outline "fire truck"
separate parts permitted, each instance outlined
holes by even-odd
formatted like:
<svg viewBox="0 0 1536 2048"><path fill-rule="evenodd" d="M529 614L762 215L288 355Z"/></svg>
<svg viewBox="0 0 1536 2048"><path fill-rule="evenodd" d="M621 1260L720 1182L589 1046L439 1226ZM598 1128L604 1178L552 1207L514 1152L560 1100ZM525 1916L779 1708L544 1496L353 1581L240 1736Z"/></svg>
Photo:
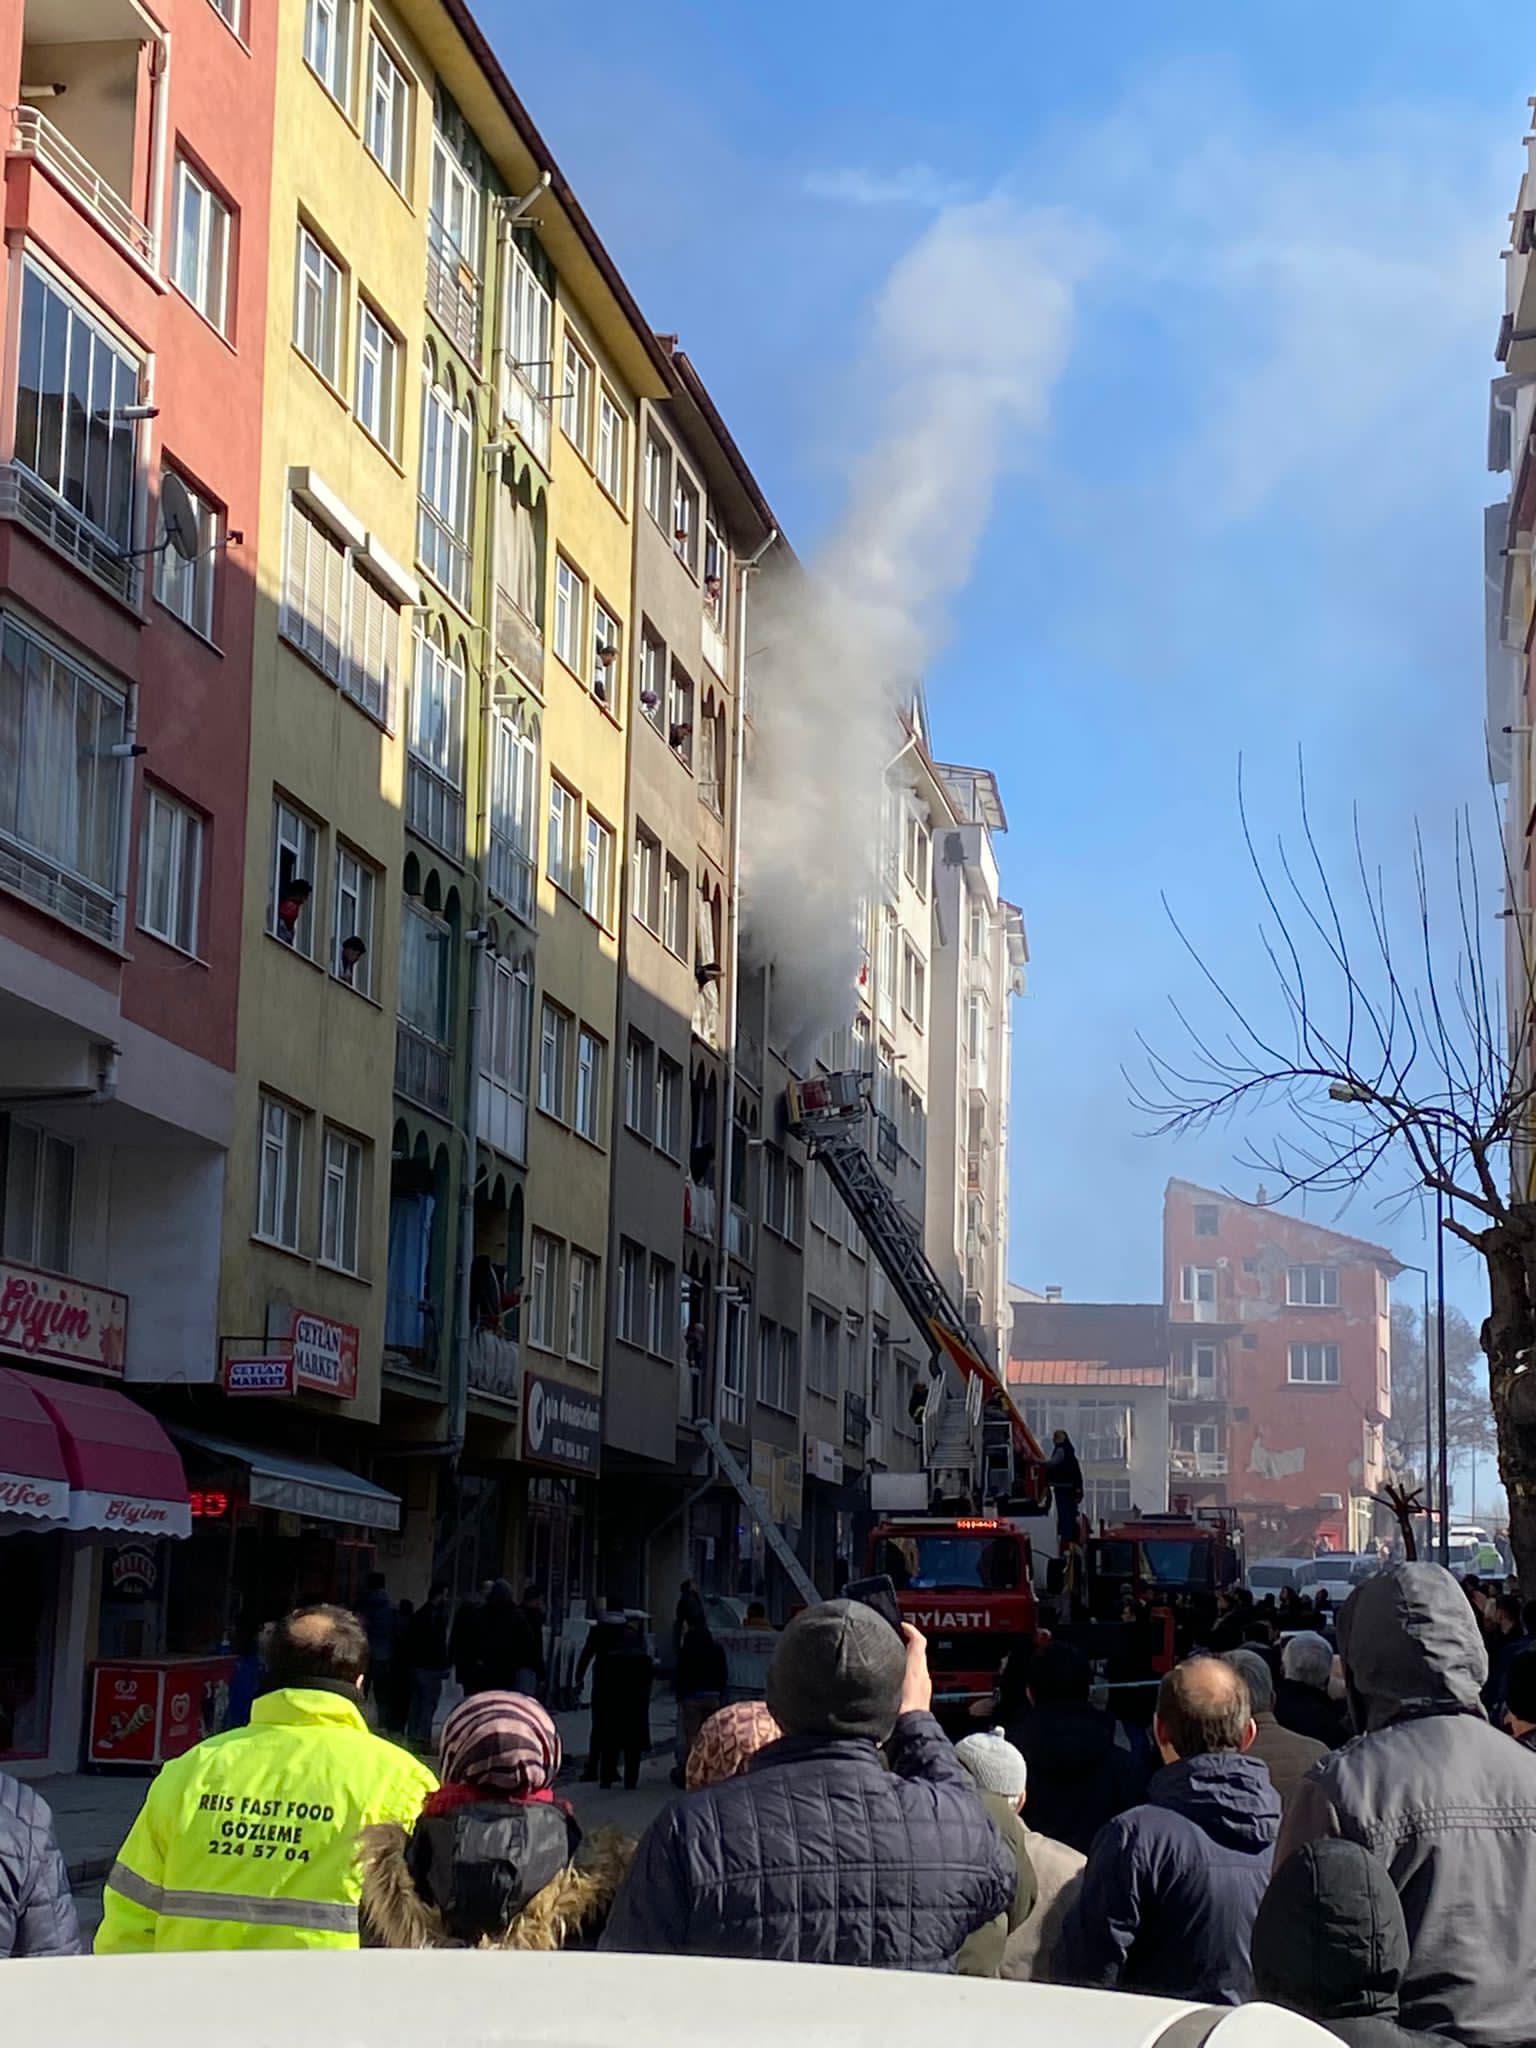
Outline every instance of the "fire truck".
<svg viewBox="0 0 1536 2048"><path fill-rule="evenodd" d="M936 1714L950 1724L968 1721L972 1703L992 1695L1004 1660L1014 1649L1038 1640L1038 1612L1033 1588L1030 1540L1018 1523L1008 1518L909 1515L882 1520L871 1530L867 1552L867 1571L891 1576L902 1615L926 1637Z"/></svg>

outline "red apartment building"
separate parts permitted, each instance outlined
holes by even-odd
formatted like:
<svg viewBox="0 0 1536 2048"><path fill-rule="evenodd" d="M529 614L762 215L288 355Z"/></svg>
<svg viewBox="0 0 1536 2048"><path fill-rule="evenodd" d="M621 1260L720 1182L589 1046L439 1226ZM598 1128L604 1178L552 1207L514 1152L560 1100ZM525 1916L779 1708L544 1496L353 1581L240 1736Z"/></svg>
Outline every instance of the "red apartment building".
<svg viewBox="0 0 1536 2048"><path fill-rule="evenodd" d="M190 1511L176 1453L129 1391L136 1382L210 1380L216 1372L220 1213L233 1095L254 588L276 9L250 0L12 0L0 9L0 116L4 121L4 264L0 274L0 1469L0 1757L37 1768L74 1762L85 1660L141 1648L166 1587L154 1544L123 1550L123 1530L184 1534ZM178 545L167 545L163 507L174 503Z"/></svg>
<svg viewBox="0 0 1536 2048"><path fill-rule="evenodd" d="M1373 1537L1382 1518L1369 1499L1385 1478L1384 1429L1390 1416L1389 1283L1402 1267L1385 1248L1175 1179L1164 1192L1164 1267L1169 1336L1170 1495L1175 1499L1235 1506L1243 1523L1250 1555L1308 1554L1325 1537L1334 1549L1357 1549Z"/></svg>

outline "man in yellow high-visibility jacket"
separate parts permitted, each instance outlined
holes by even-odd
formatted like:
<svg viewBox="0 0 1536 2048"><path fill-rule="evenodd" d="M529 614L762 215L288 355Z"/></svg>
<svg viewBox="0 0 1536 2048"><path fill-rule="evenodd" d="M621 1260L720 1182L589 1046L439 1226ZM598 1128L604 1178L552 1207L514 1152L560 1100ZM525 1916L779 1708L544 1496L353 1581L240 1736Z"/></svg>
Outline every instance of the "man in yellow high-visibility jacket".
<svg viewBox="0 0 1536 2048"><path fill-rule="evenodd" d="M334 1606L299 1610L265 1630L261 1647L268 1688L254 1703L250 1724L209 1739L163 1766L105 1884L103 1920L94 1944L98 1954L233 1949L343 1949L358 1947L358 1835L374 1822L414 1823L437 1780L414 1756L369 1731L360 1708L367 1665L367 1639L357 1617Z"/></svg>

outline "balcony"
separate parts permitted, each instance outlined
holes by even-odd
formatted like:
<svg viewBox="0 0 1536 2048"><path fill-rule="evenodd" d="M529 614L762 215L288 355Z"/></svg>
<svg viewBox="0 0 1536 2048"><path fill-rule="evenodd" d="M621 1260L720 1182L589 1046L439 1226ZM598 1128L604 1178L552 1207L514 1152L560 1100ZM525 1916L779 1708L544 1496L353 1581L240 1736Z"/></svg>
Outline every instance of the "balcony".
<svg viewBox="0 0 1536 2048"><path fill-rule="evenodd" d="M535 374L537 368L548 374L548 366L524 366L505 350L499 355L501 408L504 419L514 427L531 453L547 471L550 463L552 410L549 398L539 390Z"/></svg>
<svg viewBox="0 0 1536 2048"><path fill-rule="evenodd" d="M487 879L491 892L526 924L534 924L536 903L536 872L534 860L513 838L493 828L490 834Z"/></svg>
<svg viewBox="0 0 1536 2048"><path fill-rule="evenodd" d="M1226 1477L1228 1472L1228 1454L1222 1451L1196 1451L1185 1449L1175 1449L1170 1452L1170 1472L1174 1477L1189 1479L1213 1479Z"/></svg>
<svg viewBox="0 0 1536 2048"><path fill-rule="evenodd" d="M510 694L503 686L507 671L541 696L544 685L544 649L541 631L506 590L498 586L495 596L495 647L498 673L494 694L505 697Z"/></svg>
<svg viewBox="0 0 1536 2048"><path fill-rule="evenodd" d="M712 597L706 588L703 604L702 635L702 651L705 659L716 676L726 680L728 655L723 629L724 596L717 590Z"/></svg>
<svg viewBox="0 0 1536 2048"><path fill-rule="evenodd" d="M383 1360L386 1369L421 1379L438 1380L440 1323L434 1304L410 1291L391 1285L386 1297L386 1321Z"/></svg>
<svg viewBox="0 0 1536 2048"><path fill-rule="evenodd" d="M1213 1374L1175 1370L1169 1374L1167 1383L1169 1399L1177 1401L1218 1403L1227 1400L1226 1375L1220 1371Z"/></svg>
<svg viewBox="0 0 1536 2048"><path fill-rule="evenodd" d="M745 1263L750 1263L753 1257L754 1233L752 1222L746 1211L733 1203L728 1213L726 1236L727 1251L730 1256Z"/></svg>
<svg viewBox="0 0 1536 2048"><path fill-rule="evenodd" d="M715 1188L695 1183L690 1179L684 1183L684 1228L687 1233L711 1243L716 1233L718 1213Z"/></svg>
<svg viewBox="0 0 1536 2048"><path fill-rule="evenodd" d="M989 1086L988 1063L985 1053L974 1052L967 1055L966 1063L967 1083L972 1097L984 1102L987 1098Z"/></svg>
<svg viewBox="0 0 1536 2048"><path fill-rule="evenodd" d="M59 185L144 266L153 271L157 260L156 238L146 224L66 135L34 107L23 105L11 109L10 148L15 154L32 158L52 181Z"/></svg>
<svg viewBox="0 0 1536 2048"><path fill-rule="evenodd" d="M429 222L426 305L453 344L472 366L479 367L481 281L471 266L462 259L435 215Z"/></svg>
<svg viewBox="0 0 1536 2048"><path fill-rule="evenodd" d="M521 1393L521 1368L518 1342L487 1328L477 1328L471 1333L468 1348L468 1383L472 1392L490 1396L515 1406L519 1404Z"/></svg>
<svg viewBox="0 0 1536 2048"><path fill-rule="evenodd" d="M411 831L437 848L455 862L462 862L464 837L464 802L462 794L449 780L412 753L407 760L406 791L406 823Z"/></svg>
<svg viewBox="0 0 1536 2048"><path fill-rule="evenodd" d="M14 519L68 559L128 606L137 608L140 591L140 560L126 557L113 542L18 463L0 464L0 519Z"/></svg>
<svg viewBox="0 0 1536 2048"><path fill-rule="evenodd" d="M400 1019L397 1023L394 1082L395 1092L432 1114L451 1120L452 1108L452 1056L450 1050Z"/></svg>

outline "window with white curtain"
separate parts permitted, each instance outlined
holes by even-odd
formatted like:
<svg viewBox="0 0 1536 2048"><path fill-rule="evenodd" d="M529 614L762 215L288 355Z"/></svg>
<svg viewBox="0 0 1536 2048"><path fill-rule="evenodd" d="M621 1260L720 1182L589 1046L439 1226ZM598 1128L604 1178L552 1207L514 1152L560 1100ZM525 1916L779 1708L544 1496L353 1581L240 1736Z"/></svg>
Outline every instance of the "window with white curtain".
<svg viewBox="0 0 1536 2048"><path fill-rule="evenodd" d="M69 1274L73 1266L76 1147L35 1124L0 1113L0 1257L60 1274Z"/></svg>
<svg viewBox="0 0 1536 2048"><path fill-rule="evenodd" d="M192 956L198 954L203 858L203 816L153 784L145 786L140 854L138 923L141 929Z"/></svg>
<svg viewBox="0 0 1536 2048"><path fill-rule="evenodd" d="M296 1251L300 1243L303 1134L305 1116L281 1100L262 1091L260 1098L260 1133L256 1237L287 1250Z"/></svg>
<svg viewBox="0 0 1536 2048"><path fill-rule="evenodd" d="M362 1143L328 1126L324 1133L320 1249L320 1262L353 1276L360 1272L362 1193L364 1153Z"/></svg>

